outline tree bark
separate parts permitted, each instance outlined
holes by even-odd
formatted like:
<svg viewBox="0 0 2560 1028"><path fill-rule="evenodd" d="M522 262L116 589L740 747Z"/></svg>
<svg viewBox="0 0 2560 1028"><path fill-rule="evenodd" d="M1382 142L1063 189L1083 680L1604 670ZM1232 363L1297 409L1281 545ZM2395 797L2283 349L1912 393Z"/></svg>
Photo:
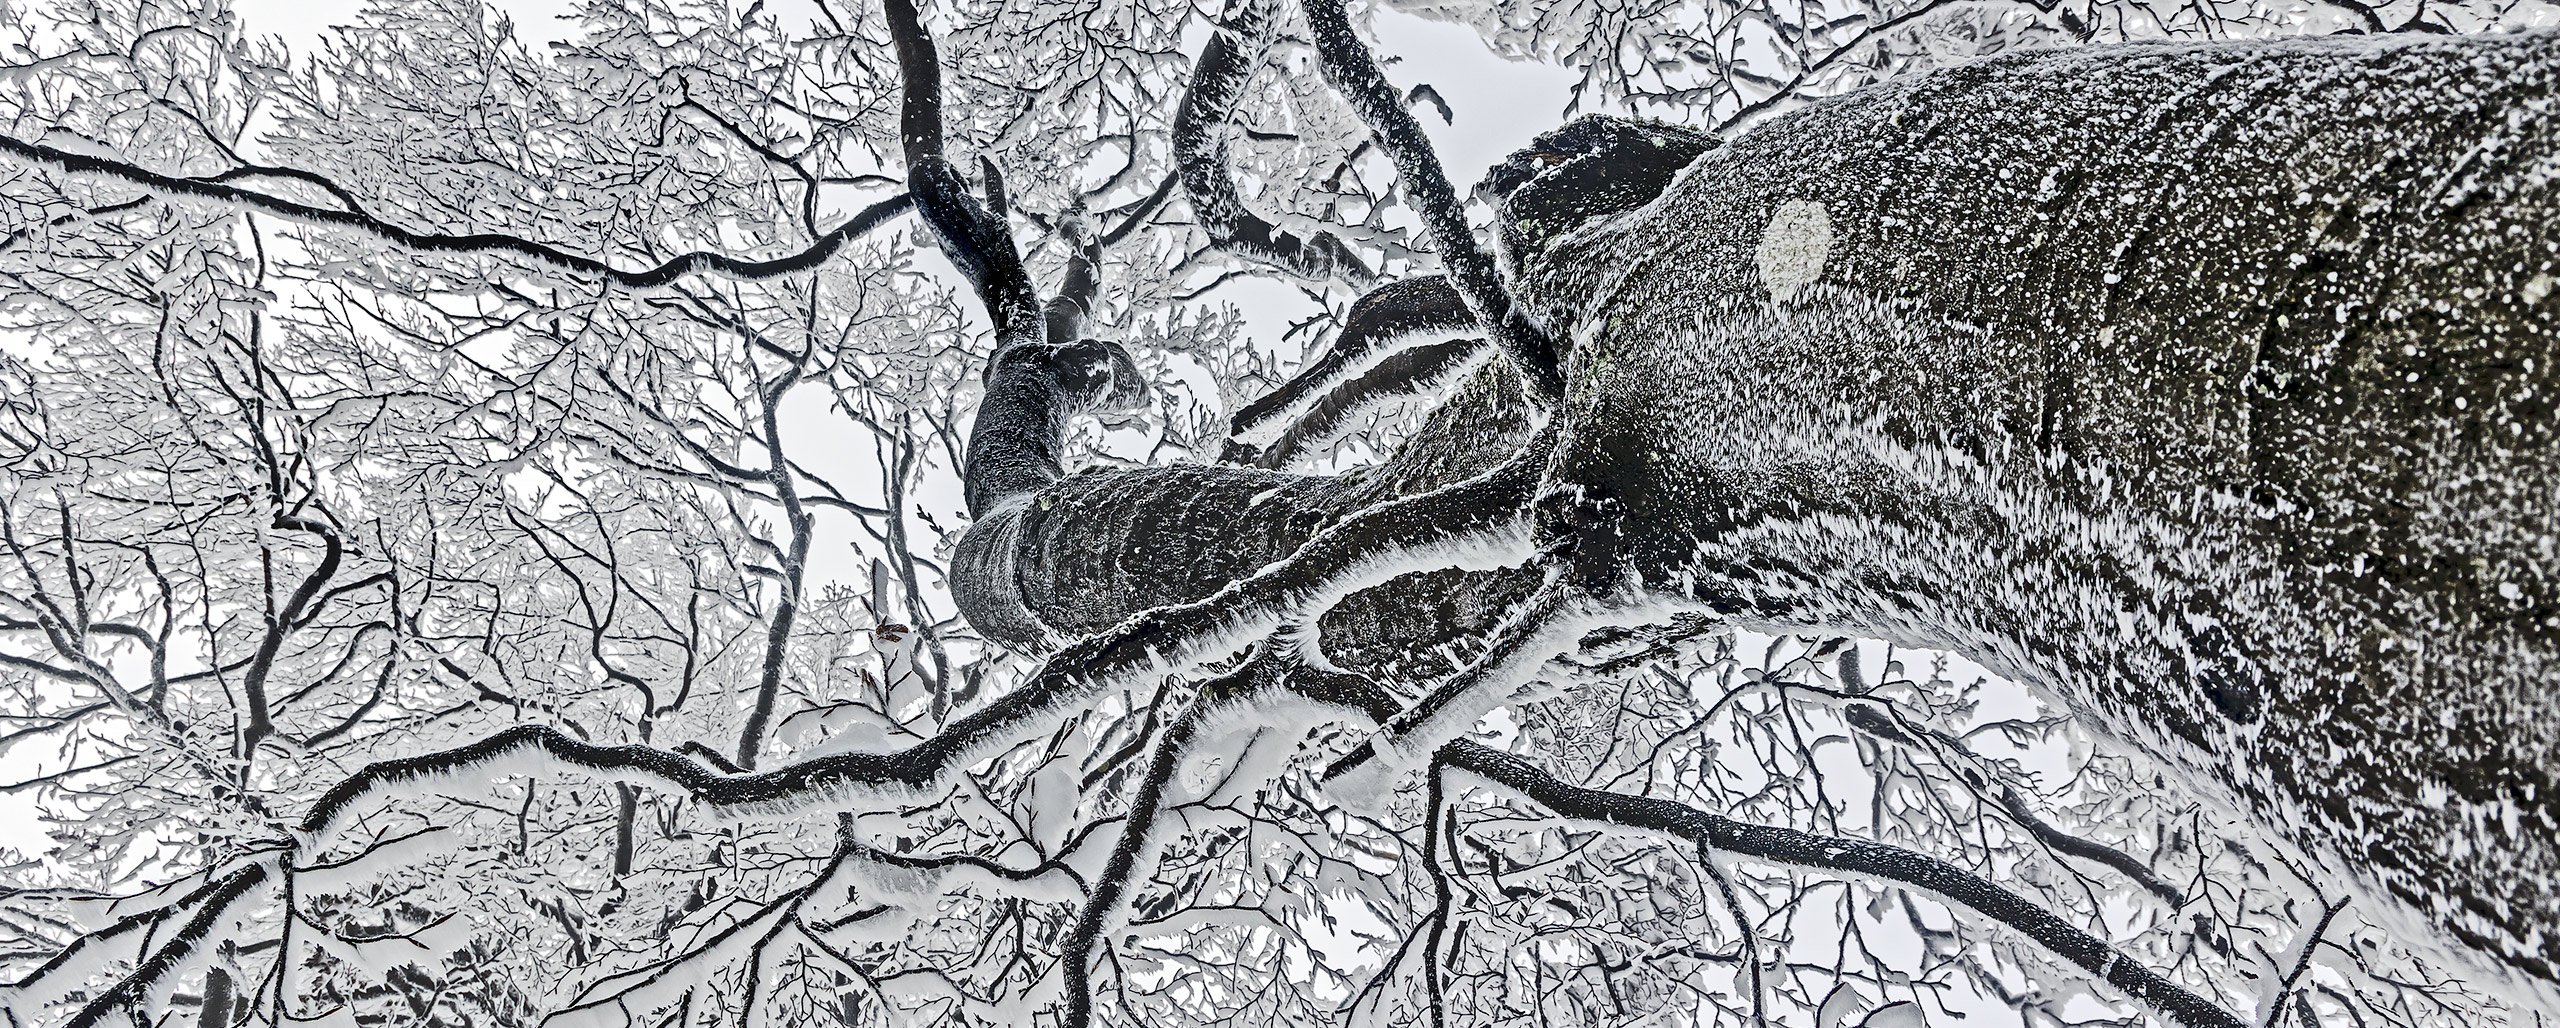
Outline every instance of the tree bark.
<svg viewBox="0 0 2560 1028"><path fill-rule="evenodd" d="M1515 254L1515 273L1554 334L1578 340L1552 488L1610 496L1626 510L1625 556L1650 589L1683 593L1747 621L1835 630L1954 650L2062 696L2122 736L2223 787L2330 866L2359 869L2474 947L2547 982L2560 952L2560 819L2551 760L2560 701L2560 301L2560 124L2541 112L2560 85L2560 39L2539 34L2471 39L2394 38L2118 47L2002 57L1812 105L1708 153L1658 203Z"/></svg>
<svg viewBox="0 0 2560 1028"><path fill-rule="evenodd" d="M1649 206L1601 196L1602 219L1557 219L1556 178L1513 168L1499 206L1542 212L1537 225L1505 222L1505 279L1568 356L1561 436L1544 492L1617 517L1550 516L1550 536L1576 536L1642 594L1695 601L1743 624L1841 631L1954 650L2055 694L2247 808L2328 866L2360 872L2468 946L2545 983L2560 979L2560 830L2551 765L2560 665L2560 287L2560 128L2541 110L2560 87L2560 41L2541 35L2462 39L2375 38L2051 51L1999 58L1815 103L1704 154ZM1398 485L1196 466L1072 475L964 539L961 577L981 579L972 621L1002 610L1063 636L1215 589ZM1327 651L1356 635L1373 656L1484 631L1504 602L1464 617L1452 596L1520 594L1519 575L1444 572L1392 582L1325 615ZM1408 451L1477 466L1532 418L1519 407L1460 403L1418 434ZM1542 153L1534 163L1573 171L1578 155Z"/></svg>

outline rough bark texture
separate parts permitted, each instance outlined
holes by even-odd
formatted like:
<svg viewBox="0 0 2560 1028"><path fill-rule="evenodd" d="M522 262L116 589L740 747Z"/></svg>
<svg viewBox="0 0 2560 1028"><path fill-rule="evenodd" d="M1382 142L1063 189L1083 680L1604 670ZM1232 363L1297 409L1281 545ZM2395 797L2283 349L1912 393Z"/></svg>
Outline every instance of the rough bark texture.
<svg viewBox="0 0 2560 1028"><path fill-rule="evenodd" d="M1689 162L1685 134L1580 129L1496 176L1507 277L1553 338L1571 342L1562 439L1548 477L1547 532L1579 537L1588 588L1686 597L1741 623L1832 629L1955 650L2075 702L2112 730L2230 793L2331 867L2363 873L2468 945L2548 984L2560 973L2560 839L2549 760L2560 713L2560 419L2558 130L2546 109L2560 89L2560 41L2532 36L2093 48L2003 57L1807 106ZM972 528L959 577L988 576L968 614L989 635L1032 649L1163 603L1205 595L1356 508L1434 478L1395 466L1330 480L1208 466L1075 475ZM1479 633L1524 586L1518 575L1440 573L1392 582L1327 613L1325 641L1387 669L1449 637ZM1456 402L1398 460L1436 468L1483 467L1523 431L1518 406ZM1572 148L1634 162L1634 179L1689 165L1656 202L1603 189ZM1574 224L1576 195L1608 216Z"/></svg>
<svg viewBox="0 0 2560 1028"><path fill-rule="evenodd" d="M1088 470L978 518L962 537L955 557L954 596L972 626L989 639L1020 653L1042 654L1064 641L1111 627L1142 609L1205 598L1230 582L1293 552L1318 531L1361 509L1396 497L1413 495L1481 473L1512 453L1528 433L1513 374L1496 367L1461 387L1394 460L1338 476L1300 475L1219 464ZM1368 617L1326 617L1326 652L1355 666L1391 663L1424 638L1440 641L1463 633L1459 626L1436 626L1424 637L1381 628ZM1382 589L1387 596L1352 599L1362 610L1447 604L1448 581L1398 583Z"/></svg>
<svg viewBox="0 0 2560 1028"><path fill-rule="evenodd" d="M1956 650L2071 699L2120 733L2228 787L2333 866L2357 868L2508 964L2549 980L2560 950L2560 831L2551 764L2560 660L2560 300L2560 126L2547 111L2560 87L2560 39L2540 34L2456 40L2401 38L2111 48L2005 57L1817 104L1710 152L1656 204L1516 256L1532 304L1578 346L1554 482L1624 504L1626 557L1649 589L1684 591L1749 621L1822 626Z"/></svg>

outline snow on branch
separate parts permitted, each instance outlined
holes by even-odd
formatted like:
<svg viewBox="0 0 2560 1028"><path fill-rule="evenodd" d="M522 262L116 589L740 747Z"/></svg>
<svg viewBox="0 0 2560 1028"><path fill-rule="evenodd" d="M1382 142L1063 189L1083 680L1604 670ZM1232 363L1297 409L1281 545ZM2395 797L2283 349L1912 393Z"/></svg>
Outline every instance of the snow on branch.
<svg viewBox="0 0 2560 1028"><path fill-rule="evenodd" d="M1884 881L1919 888L2017 930L2055 956L2089 972L2168 1021L2191 1028L2248 1028L2247 1024L2227 1010L2119 952L2097 936L2064 920L2039 904L1945 861L1896 846L1733 820L1674 801L1584 788L1566 783L1520 757L1469 741L1458 741L1440 751L1450 766L1530 799L1563 816L1679 836L1725 853L1781 864Z"/></svg>
<svg viewBox="0 0 2560 1028"><path fill-rule="evenodd" d="M1301 458L1318 455L1323 448L1359 428L1362 418L1383 410L1401 398L1432 392L1470 377L1491 356L1481 339L1451 339L1394 351L1361 375L1326 393L1304 411L1303 415L1256 453L1251 446L1229 442L1230 460L1272 470L1283 470Z"/></svg>
<svg viewBox="0 0 2560 1028"><path fill-rule="evenodd" d="M18 980L1 987L13 1001L8 1005L39 1009L53 1005L113 959L103 948L119 937L135 931L148 928L245 886L235 883L239 876L260 864L254 863L219 875L208 873L187 880L203 882L185 893L124 916L99 929L80 936ZM179 882L151 890L155 895L174 891ZM147 945L147 938L136 945Z"/></svg>
<svg viewBox="0 0 2560 1028"><path fill-rule="evenodd" d="M1517 457L1476 478L1370 507L1323 531L1291 556L1198 601L1144 611L1111 630L1073 643L1051 655L1025 685L907 749L894 752L834 754L762 772L724 772L673 751L650 746L589 743L545 725L520 725L453 749L372 763L332 788L313 804L300 825L305 847L322 845L379 792L432 791L443 783L484 783L497 768L519 773L561 771L672 788L733 816L790 816L804 811L915 796L1022 735L1044 728L1043 720L1113 686L1182 673L1233 652L1307 610L1325 608L1341 597L1413 571L1507 565L1527 554L1521 510L1546 458L1551 432Z"/></svg>
<svg viewBox="0 0 2560 1028"><path fill-rule="evenodd" d="M601 979L582 990L569 1006L554 1012L539 1022L544 1026L603 1028L614 1023L608 1015L620 1013L623 1025L639 1024L638 1015L673 1005L708 977L709 970L754 959L783 932L795 926L795 919L811 895L830 882L845 859L842 851L812 881L716 934L712 938L674 958Z"/></svg>
<svg viewBox="0 0 2560 1028"><path fill-rule="evenodd" d="M1086 1028L1091 1022L1093 1000L1090 976L1093 953L1105 927L1133 882L1142 876L1138 870L1153 835L1166 788L1196 734L1204 707L1222 702L1258 665L1259 656L1247 659L1244 667L1206 683L1192 703L1164 729L1130 803L1129 812L1117 841L1061 947L1059 960L1064 984L1061 1028Z"/></svg>
<svg viewBox="0 0 2560 1028"><path fill-rule="evenodd" d="M1000 349L1022 333L1040 331L1042 311L1037 291L1000 210L976 196L946 153L943 123L941 72L936 44L922 24L913 0L885 0L883 8L902 79L901 145L908 168L909 190L919 214L932 229L946 255L971 283L995 327ZM988 185L996 205L1002 204L1001 185L990 175Z"/></svg>
<svg viewBox="0 0 2560 1028"><path fill-rule="evenodd" d="M1477 321L1447 277L1431 274L1380 285L1353 303L1331 347L1282 385L1238 410L1231 419L1231 439L1221 459L1273 467L1287 460L1285 438L1292 433L1312 437L1309 422L1330 407L1338 413L1358 408L1362 399L1433 374L1431 368L1447 363L1453 355L1473 353L1478 342L1442 342L1439 346L1407 347L1420 337L1466 330ZM1389 368L1400 356L1430 349L1434 356L1406 360L1422 366Z"/></svg>
<svg viewBox="0 0 2560 1028"><path fill-rule="evenodd" d="M1310 279L1340 277L1361 285L1378 277L1347 244L1328 232L1303 237L1281 229L1250 210L1241 196L1228 159L1235 108L1253 76L1258 59L1271 43L1276 0L1238 0L1204 46L1175 116L1171 135L1177 176L1198 221L1219 249Z"/></svg>
<svg viewBox="0 0 2560 1028"><path fill-rule="evenodd" d="M211 936L223 919L231 915L231 907L269 877L271 860L257 860L230 872L170 910L192 905L194 913L136 966L133 972L96 995L66 1022L63 1028L92 1028L108 1016L130 1007L151 1008L165 1006L166 986ZM13 986L13 990L25 988L41 973Z"/></svg>
<svg viewBox="0 0 2560 1028"><path fill-rule="evenodd" d="M2015 824L2055 852L2096 863L2118 871L2174 909L2183 908L2189 900L2183 891L2165 880L2135 856L2113 847L2063 831L2041 816L2014 785L1996 782L1957 755L1967 752L1964 746L1946 733L1907 721L1885 701L1868 697L1868 702L1844 704L1843 721L1851 727L1888 742L1926 748L1978 795L1990 800L2008 813Z"/></svg>
<svg viewBox="0 0 2560 1028"><path fill-rule="evenodd" d="M1304 7L1323 75L1368 126L1400 174L1405 198L1415 209L1449 273L1451 283L1527 381L1534 398L1550 403L1562 397L1562 374L1558 349L1514 302L1490 255L1478 245L1459 199L1433 147L1400 93L1386 81L1369 49L1350 23L1344 0L1305 0Z"/></svg>
<svg viewBox="0 0 2560 1028"><path fill-rule="evenodd" d="M2248 1028L2237 1016L2134 960L2038 904L1953 864L1901 847L1734 820L1670 800L1572 786L1522 757L1462 738L1442 745L1433 754L1433 766L1458 770L1525 797L1567 817L1677 836L1709 849L1774 863L1916 887L2010 927L2056 956L2087 971L2168 1020L2192 1028ZM1360 675L1297 664L1275 679L1302 697L1361 715L1383 726L1393 724L1401 713L1393 695Z"/></svg>
<svg viewBox="0 0 2560 1028"><path fill-rule="evenodd" d="M904 212L912 201L904 194L875 202L797 252L760 260L699 251L685 254L644 269L622 269L595 258L502 233L481 232L457 234L415 231L380 219L352 204L343 209L329 209L231 185L220 179L177 178L109 157L76 152L0 135L0 150L32 163L72 175L105 179L167 197L182 197L275 216L318 227L354 230L418 252L499 255L530 259L569 272L606 279L631 289L657 289L689 274L719 274L742 279L766 279L817 268L843 248ZM292 178L318 179L304 172Z"/></svg>

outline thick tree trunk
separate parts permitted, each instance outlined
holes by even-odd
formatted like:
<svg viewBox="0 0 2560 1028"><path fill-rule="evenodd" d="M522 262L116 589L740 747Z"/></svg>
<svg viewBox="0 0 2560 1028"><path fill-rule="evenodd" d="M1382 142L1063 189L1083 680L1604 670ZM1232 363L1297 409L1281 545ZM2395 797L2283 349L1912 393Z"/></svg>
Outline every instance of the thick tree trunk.
<svg viewBox="0 0 2560 1028"><path fill-rule="evenodd" d="M1653 589L1686 592L1740 619L1844 630L1955 650L2066 697L2124 736L2230 789L2333 867L2359 868L2478 948L2547 981L2560 955L2560 803L2552 763L2560 712L2560 288L2560 38L2537 35L2475 39L2386 38L2110 48L2003 57L1813 105L1705 156L1655 205L1516 255L1532 304L1578 347L1554 481L1624 503L1627 557Z"/></svg>
<svg viewBox="0 0 2560 1028"><path fill-rule="evenodd" d="M1574 500L1547 530L1587 534L1644 593L1682 595L1746 624L1833 629L1955 650L2051 692L2253 810L2326 864L2362 872L2466 943L2548 984L2560 976L2560 825L2550 761L2560 702L2560 336L2560 127L2546 110L2560 91L2560 40L2534 36L2099 48L2004 57L1811 105L1702 156L1651 206L1575 227L1538 170L1571 155L1543 154L1500 181L1509 209L1510 277L1551 335L1574 345L1548 493ZM1251 572L1348 510L1434 478L1310 480L1214 467L1074 476L975 527L963 544L964 602L979 625L1081 633ZM1515 576L1442 574L1390 583L1325 617L1327 649L1353 637L1370 658L1484 630L1505 600L1525 590ZM1499 416L1445 417L1415 444L1448 467L1480 466L1519 437L1525 416L1504 405ZM1624 511L1606 525L1572 511Z"/></svg>

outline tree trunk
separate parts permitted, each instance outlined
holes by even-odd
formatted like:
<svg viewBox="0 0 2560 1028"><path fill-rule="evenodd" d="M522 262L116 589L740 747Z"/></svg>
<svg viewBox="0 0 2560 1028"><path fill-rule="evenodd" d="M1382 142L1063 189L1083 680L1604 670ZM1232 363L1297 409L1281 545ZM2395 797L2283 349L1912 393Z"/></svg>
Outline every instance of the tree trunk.
<svg viewBox="0 0 2560 1028"><path fill-rule="evenodd" d="M2330 866L2360 868L2472 945L2547 981L2560 954L2560 847L2552 753L2560 703L2560 343L2560 124L2547 111L2560 84L2560 39L2536 35L2453 40L2401 37L2110 48L2008 56L1815 104L1706 155L1657 204L1517 255L1531 304L1578 347L1554 484L1613 496L1627 510L1626 554L1648 586L1701 598L1741 620L1823 627L1956 651L2063 697L2124 737L2228 788Z"/></svg>
<svg viewBox="0 0 2560 1028"><path fill-rule="evenodd" d="M1543 214L1505 223L1509 278L1551 335L1574 345L1545 494L1574 501L1544 526L1605 558L1585 587L1695 601L1741 624L1834 630L1953 650L2068 700L2102 725L2243 803L2326 865L2359 871L2433 920L2462 942L2547 983L2560 976L2560 831L2551 766L2560 658L2560 287L2560 129L2545 110L2560 87L2560 41L2538 34L2491 39L2382 38L2097 48L2006 56L1809 105L1705 154L1652 205L1599 196L1605 219L1549 218L1578 155L1542 153L1500 183L1504 208ZM1025 614L1058 635L1092 631L1147 607L1207 595L1357 507L1446 477L1320 480L1196 466L1072 476L974 528L962 545L977 624ZM1452 599L1519 595L1519 575L1442 573L1392 582L1326 616L1326 652L1355 643L1373 658L1484 630L1505 605ZM1511 450L1527 420L1514 403L1443 415L1407 449L1476 468ZM2390 926L2381 901L2356 910Z"/></svg>

